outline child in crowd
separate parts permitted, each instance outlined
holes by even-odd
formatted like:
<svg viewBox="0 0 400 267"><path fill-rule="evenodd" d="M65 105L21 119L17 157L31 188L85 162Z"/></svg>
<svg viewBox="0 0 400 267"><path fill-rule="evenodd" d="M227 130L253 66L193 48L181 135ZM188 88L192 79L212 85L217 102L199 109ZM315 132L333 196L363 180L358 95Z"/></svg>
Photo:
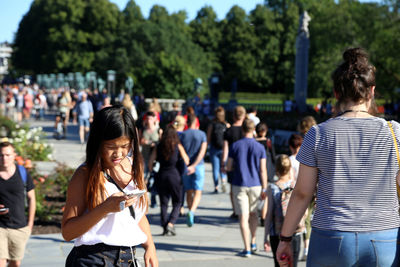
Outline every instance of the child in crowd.
<svg viewBox="0 0 400 267"><path fill-rule="evenodd" d="M265 228L264 247L267 252L272 250L274 258L275 267L279 267L279 265L276 257L276 253L279 242L279 236L290 197L292 191L295 185L295 181L292 170L291 162L288 156L283 154L277 157L275 167L278 180L274 183L270 183L267 190L268 206L267 214L265 220ZM304 223L300 223L292 240L293 260L293 266L296 267L300 251L301 235L305 228Z"/></svg>

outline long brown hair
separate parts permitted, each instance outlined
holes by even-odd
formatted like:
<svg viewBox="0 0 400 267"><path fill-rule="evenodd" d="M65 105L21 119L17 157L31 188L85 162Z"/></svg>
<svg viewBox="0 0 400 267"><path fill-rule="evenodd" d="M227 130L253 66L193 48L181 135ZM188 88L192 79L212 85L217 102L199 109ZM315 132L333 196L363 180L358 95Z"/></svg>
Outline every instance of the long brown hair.
<svg viewBox="0 0 400 267"><path fill-rule="evenodd" d="M159 146L162 156L167 160L169 159L175 150L176 145L180 142L175 128L171 125L168 125L165 130L160 141Z"/></svg>
<svg viewBox="0 0 400 267"><path fill-rule="evenodd" d="M215 110L215 117L214 121L216 122L220 122L226 124L225 115L225 110L222 106L218 106Z"/></svg>
<svg viewBox="0 0 400 267"><path fill-rule="evenodd" d="M128 137L131 142L131 150L133 158L132 175L132 179L139 189L146 189L146 185L144 181L143 168L143 160L139 148L139 143L138 134L134 119L129 111L124 107L119 105L108 107L101 109L95 116L90 131L86 149L86 159L85 163L89 173L89 177L85 196L88 209L93 209L105 199L105 178L103 174L103 167L101 161L101 157L104 141L118 138L124 136ZM147 197L146 194L139 200L139 207L147 206Z"/></svg>

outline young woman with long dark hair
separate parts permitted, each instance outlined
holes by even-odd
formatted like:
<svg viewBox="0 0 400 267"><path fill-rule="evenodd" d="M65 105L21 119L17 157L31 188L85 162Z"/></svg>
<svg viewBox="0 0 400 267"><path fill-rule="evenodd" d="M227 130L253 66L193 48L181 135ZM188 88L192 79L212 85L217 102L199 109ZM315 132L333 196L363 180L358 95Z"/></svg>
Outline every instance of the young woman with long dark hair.
<svg viewBox="0 0 400 267"><path fill-rule="evenodd" d="M179 166L179 159L183 158L184 164L189 165L189 158L179 140L178 135L175 129L172 125L168 125L157 147L157 149L152 151L149 162L149 170L152 171L154 160L157 160L160 164L160 168L155 178L155 185L160 198L161 218L161 224L164 230L163 235L171 234L172 235L176 235L174 225L179 216L179 212L182 201L182 192L183 188L182 183L182 179ZM172 198L172 205L173 207L169 217L167 212L168 208L168 203L170 198Z"/></svg>
<svg viewBox="0 0 400 267"><path fill-rule="evenodd" d="M102 266L106 265L121 266L136 266L135 246L142 244L145 250L144 259L146 266L158 267L155 247L152 238L148 221L145 215L148 203L146 194L139 196L134 194L146 191L143 173L143 163L139 148L139 142L134 120L129 110L121 106L111 106L100 110L94 118L87 143L85 163L78 167L69 184L66 203L62 223L62 234L65 240L69 241L75 238L75 244L66 261L66 266Z"/></svg>

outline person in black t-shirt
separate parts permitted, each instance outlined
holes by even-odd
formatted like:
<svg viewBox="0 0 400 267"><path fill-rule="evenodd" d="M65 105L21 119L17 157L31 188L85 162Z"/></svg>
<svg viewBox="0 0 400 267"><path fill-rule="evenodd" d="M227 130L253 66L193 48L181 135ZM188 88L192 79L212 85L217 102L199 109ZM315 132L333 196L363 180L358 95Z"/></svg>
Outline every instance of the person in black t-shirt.
<svg viewBox="0 0 400 267"><path fill-rule="evenodd" d="M243 135L242 130L242 124L246 116L246 109L242 106L236 106L233 113L233 119L234 121L231 127L225 131L224 136L224 145L222 154L221 167L223 172L227 173L228 183L231 183L232 179L233 172L226 172L225 165L228 159L228 153L230 148L232 144L242 138ZM232 190L232 186L231 185L230 196L233 212L230 218L239 218L235 213Z"/></svg>
<svg viewBox="0 0 400 267"><path fill-rule="evenodd" d="M209 125L207 131L207 141L209 145L209 152L212 165L214 185L214 193L218 193L219 178L221 178L223 192L227 191L226 190L226 174L222 172L220 167L221 165L222 155L224 144L224 134L226 130L230 127L230 124L225 121L225 112L224 107L220 106L215 109L215 117Z"/></svg>
<svg viewBox="0 0 400 267"><path fill-rule="evenodd" d="M0 143L0 209L4 210L0 212L0 266L5 266L8 260L10 266L19 266L24 255L25 247L33 227L36 207L35 195L33 182L30 176L26 173L26 182L24 182L20 172L15 163L15 158L16 154L13 145L8 142ZM27 197L28 203L28 219L25 215L25 196Z"/></svg>

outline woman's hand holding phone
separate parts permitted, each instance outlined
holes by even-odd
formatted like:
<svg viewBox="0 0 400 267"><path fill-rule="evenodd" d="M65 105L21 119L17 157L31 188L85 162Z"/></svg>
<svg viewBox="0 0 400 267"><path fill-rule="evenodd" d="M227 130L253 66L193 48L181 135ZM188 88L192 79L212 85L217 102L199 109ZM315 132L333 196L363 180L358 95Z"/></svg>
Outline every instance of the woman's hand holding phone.
<svg viewBox="0 0 400 267"><path fill-rule="evenodd" d="M144 195L147 191L145 190L138 190L130 194L126 195L126 200L125 207L128 207L134 205L140 197Z"/></svg>

